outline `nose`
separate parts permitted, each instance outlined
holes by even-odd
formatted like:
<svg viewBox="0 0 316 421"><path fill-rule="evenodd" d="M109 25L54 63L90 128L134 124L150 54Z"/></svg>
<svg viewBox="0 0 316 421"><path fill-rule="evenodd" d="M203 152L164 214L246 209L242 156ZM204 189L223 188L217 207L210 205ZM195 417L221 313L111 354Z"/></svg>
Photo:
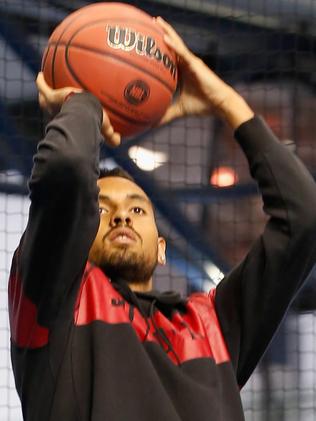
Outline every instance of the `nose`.
<svg viewBox="0 0 316 421"><path fill-rule="evenodd" d="M111 227L124 226L128 226L128 227L132 225L132 221L128 213L125 211L121 209L122 210L117 210L112 216L110 222Z"/></svg>

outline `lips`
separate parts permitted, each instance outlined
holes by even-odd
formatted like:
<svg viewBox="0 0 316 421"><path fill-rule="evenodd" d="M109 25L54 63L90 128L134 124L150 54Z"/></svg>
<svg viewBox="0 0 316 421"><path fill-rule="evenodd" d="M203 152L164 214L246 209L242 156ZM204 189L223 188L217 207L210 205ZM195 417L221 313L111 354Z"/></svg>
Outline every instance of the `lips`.
<svg viewBox="0 0 316 421"><path fill-rule="evenodd" d="M110 232L110 233L108 237L109 240L113 242L127 243L134 242L138 239L133 231L133 230L126 228L117 228Z"/></svg>

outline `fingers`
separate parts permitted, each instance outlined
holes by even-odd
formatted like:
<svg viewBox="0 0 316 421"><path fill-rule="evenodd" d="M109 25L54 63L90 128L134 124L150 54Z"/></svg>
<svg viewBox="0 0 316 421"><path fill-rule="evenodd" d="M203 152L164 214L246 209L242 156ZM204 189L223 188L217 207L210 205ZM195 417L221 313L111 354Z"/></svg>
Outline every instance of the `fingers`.
<svg viewBox="0 0 316 421"><path fill-rule="evenodd" d="M105 110L103 110L103 118L102 127L101 131L107 143L111 146L116 147L120 145L121 141L121 137L119 133L115 132L113 127L107 114Z"/></svg>
<svg viewBox="0 0 316 421"><path fill-rule="evenodd" d="M39 92L39 101L40 107L46 110L51 114L58 112L67 97L71 93L78 93L83 91L82 89L74 87L66 87L58 89L52 89L46 82L44 77L43 72L39 72L36 81L36 85Z"/></svg>
<svg viewBox="0 0 316 421"><path fill-rule="evenodd" d="M45 81L43 73L39 71L36 81L36 85L38 89L39 93L38 98L40 107L46 110L51 114L58 112L68 95L72 93L79 93L84 91L80 88L70 87L66 87L58 89L52 89ZM120 145L121 141L121 137L119 133L115 132L107 114L103 109L103 119L101 131L106 140L108 144L115 147Z"/></svg>
<svg viewBox="0 0 316 421"><path fill-rule="evenodd" d="M39 92L43 94L46 92L46 93L51 89L46 83L44 77L43 72L39 72L36 79L36 85Z"/></svg>
<svg viewBox="0 0 316 421"><path fill-rule="evenodd" d="M65 87L57 89L52 88L46 83L43 72L39 72L36 79L36 83L38 90L44 97L49 98L54 95L55 96L60 98L63 97L67 96L68 94L72 92L77 93L83 92L83 89L75 87Z"/></svg>
<svg viewBox="0 0 316 421"><path fill-rule="evenodd" d="M168 108L166 112L157 124L157 126L161 126L170 122L182 116L183 115L181 112L181 108L178 102L176 102L169 107Z"/></svg>
<svg viewBox="0 0 316 421"><path fill-rule="evenodd" d="M41 92L39 92L38 97L38 101L41 108L43 109L47 108L47 104L45 98Z"/></svg>
<svg viewBox="0 0 316 421"><path fill-rule="evenodd" d="M36 79L36 85L39 93L38 94L38 99L40 107L49 111L50 107L48 103L48 99L52 92L52 90L47 84L44 78L43 72L39 72Z"/></svg>
<svg viewBox="0 0 316 421"><path fill-rule="evenodd" d="M120 145L121 143L121 135L119 133L115 132L114 133L110 140L109 141L111 146L116 147Z"/></svg>
<svg viewBox="0 0 316 421"><path fill-rule="evenodd" d="M105 140L107 144L113 147L118 147L121 143L121 135L113 130L112 134L107 136L105 136Z"/></svg>
<svg viewBox="0 0 316 421"><path fill-rule="evenodd" d="M64 87L66 88L54 89L55 95L58 99L59 100L64 101L69 94L74 93L79 93L83 92L83 89L76 88L72 87Z"/></svg>
<svg viewBox="0 0 316 421"><path fill-rule="evenodd" d="M179 57L179 58L188 60L189 58L192 54L185 44L182 39L178 34L173 27L162 18L160 16L156 18L156 23L161 27L165 34L164 36L164 40L168 46L170 46L176 53Z"/></svg>

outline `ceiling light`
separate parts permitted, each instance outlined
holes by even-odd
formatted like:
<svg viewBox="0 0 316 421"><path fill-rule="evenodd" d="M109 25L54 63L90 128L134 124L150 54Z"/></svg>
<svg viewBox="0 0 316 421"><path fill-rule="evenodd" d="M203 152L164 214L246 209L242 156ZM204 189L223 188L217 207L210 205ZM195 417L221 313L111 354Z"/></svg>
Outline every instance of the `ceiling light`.
<svg viewBox="0 0 316 421"><path fill-rule="evenodd" d="M162 152L154 151L138 146L131 146L128 153L130 157L135 163L138 167L145 171L152 171L161 166L167 161L167 154Z"/></svg>
<svg viewBox="0 0 316 421"><path fill-rule="evenodd" d="M221 271L214 263L210 262L206 262L204 265L204 269L214 284L216 285L224 278L224 274ZM207 285L204 285L204 290L206 286ZM204 282L204 284L207 284L207 282ZM207 288L209 288L208 285Z"/></svg>
<svg viewBox="0 0 316 421"><path fill-rule="evenodd" d="M217 187L226 187L235 185L238 181L238 176L236 172L233 168L224 166L220 166L215 169L214 170L210 178L210 184Z"/></svg>

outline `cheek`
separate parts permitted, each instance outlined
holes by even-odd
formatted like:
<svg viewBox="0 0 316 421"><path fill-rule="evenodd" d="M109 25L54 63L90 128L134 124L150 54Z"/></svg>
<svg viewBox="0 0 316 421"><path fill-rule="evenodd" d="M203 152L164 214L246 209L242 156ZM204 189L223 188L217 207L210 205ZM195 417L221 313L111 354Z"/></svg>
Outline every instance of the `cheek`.
<svg viewBox="0 0 316 421"><path fill-rule="evenodd" d="M151 248L151 249L155 249L157 245L158 239L158 233L155 227L151 227L149 223L148 226L145 222L143 225L142 223L142 236L144 245L145 245Z"/></svg>

